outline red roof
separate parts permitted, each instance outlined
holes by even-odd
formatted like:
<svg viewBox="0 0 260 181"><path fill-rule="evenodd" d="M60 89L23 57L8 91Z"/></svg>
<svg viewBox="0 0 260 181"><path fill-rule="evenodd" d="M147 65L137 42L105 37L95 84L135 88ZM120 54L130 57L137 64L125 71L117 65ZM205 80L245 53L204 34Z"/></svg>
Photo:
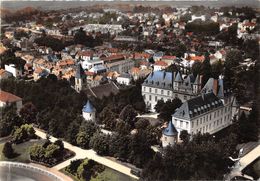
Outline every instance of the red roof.
<svg viewBox="0 0 260 181"><path fill-rule="evenodd" d="M143 59L141 58L146 58L146 59L151 57L151 55L147 53L134 53L134 57L135 59L138 58Z"/></svg>
<svg viewBox="0 0 260 181"><path fill-rule="evenodd" d="M244 23L243 26L255 26L257 24L250 22L246 22L248 23Z"/></svg>
<svg viewBox="0 0 260 181"><path fill-rule="evenodd" d="M6 92L1 90L0 93L0 101L3 102L16 102L21 100L23 99L19 97L10 93Z"/></svg>
<svg viewBox="0 0 260 181"><path fill-rule="evenodd" d="M93 56L94 52L92 51L82 51L78 53L80 57L81 56Z"/></svg>
<svg viewBox="0 0 260 181"><path fill-rule="evenodd" d="M94 72L87 71L84 73L88 76L93 76L94 74Z"/></svg>
<svg viewBox="0 0 260 181"><path fill-rule="evenodd" d="M191 56L189 60L200 61L204 61L205 57L203 56L192 56L192 58Z"/></svg>
<svg viewBox="0 0 260 181"><path fill-rule="evenodd" d="M167 66L168 64L166 62L162 61L156 61L154 65L163 66Z"/></svg>
<svg viewBox="0 0 260 181"><path fill-rule="evenodd" d="M176 59L176 56L165 55L161 58L164 59L172 60Z"/></svg>

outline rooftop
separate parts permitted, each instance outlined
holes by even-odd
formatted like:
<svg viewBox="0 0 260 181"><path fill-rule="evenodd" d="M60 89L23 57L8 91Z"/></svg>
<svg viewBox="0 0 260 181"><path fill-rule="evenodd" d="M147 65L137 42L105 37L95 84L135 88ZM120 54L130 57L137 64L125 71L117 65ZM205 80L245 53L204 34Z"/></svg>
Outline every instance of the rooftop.
<svg viewBox="0 0 260 181"><path fill-rule="evenodd" d="M19 97L10 93L6 92L1 90L0 93L0 101L3 102L16 102L21 100L23 99Z"/></svg>

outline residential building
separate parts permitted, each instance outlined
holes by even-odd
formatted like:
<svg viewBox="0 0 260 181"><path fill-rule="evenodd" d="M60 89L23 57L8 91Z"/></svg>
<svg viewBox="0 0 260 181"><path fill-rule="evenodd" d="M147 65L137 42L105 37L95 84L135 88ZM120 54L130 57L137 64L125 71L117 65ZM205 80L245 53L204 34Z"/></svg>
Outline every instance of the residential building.
<svg viewBox="0 0 260 181"><path fill-rule="evenodd" d="M3 69L0 69L0 80L6 79L13 76L12 73L9 72Z"/></svg>
<svg viewBox="0 0 260 181"><path fill-rule="evenodd" d="M130 85L130 83L132 79L131 75L129 74L124 73L120 74L117 78L118 79L116 79L119 84L128 85Z"/></svg>
<svg viewBox="0 0 260 181"><path fill-rule="evenodd" d="M17 112L19 112L19 111L22 107L22 98L19 97L8 92L7 92L0 90L0 107L4 107L12 104L16 104L15 105L17 109Z"/></svg>
<svg viewBox="0 0 260 181"><path fill-rule="evenodd" d="M13 76L17 78L17 77L21 77L22 75L22 70L17 67L17 66L13 64L8 64L10 65L5 65L5 69L6 71L11 73Z"/></svg>

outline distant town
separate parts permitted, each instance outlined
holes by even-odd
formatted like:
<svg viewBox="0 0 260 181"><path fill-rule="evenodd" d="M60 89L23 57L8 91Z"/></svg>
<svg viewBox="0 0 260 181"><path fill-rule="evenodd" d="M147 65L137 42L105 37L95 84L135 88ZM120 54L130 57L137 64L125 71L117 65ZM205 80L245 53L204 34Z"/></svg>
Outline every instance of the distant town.
<svg viewBox="0 0 260 181"><path fill-rule="evenodd" d="M47 9L30 6L13 9L1 6L1 35L0 52L1 56L0 79L0 107L1 111L0 128L0 180L7 181L13 180L60 181L132 181L136 180L151 181L194 180L256 180L260 179L259 160L260 153L259 138L259 78L260 12L257 7L243 6L207 6L200 5L180 6L139 4L128 2L107 5L95 3L78 7L75 0L75 6L52 9Z"/></svg>

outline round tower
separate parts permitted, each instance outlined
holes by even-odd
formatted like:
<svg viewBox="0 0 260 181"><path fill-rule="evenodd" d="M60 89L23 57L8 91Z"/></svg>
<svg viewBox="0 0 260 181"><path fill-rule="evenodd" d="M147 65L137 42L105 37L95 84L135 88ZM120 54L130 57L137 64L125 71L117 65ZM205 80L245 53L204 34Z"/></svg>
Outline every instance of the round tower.
<svg viewBox="0 0 260 181"><path fill-rule="evenodd" d="M161 137L162 145L163 147L167 147L168 146L173 145L177 142L178 136L178 132L172 123L172 121L169 121L167 128L164 129L162 133L162 139Z"/></svg>
<svg viewBox="0 0 260 181"><path fill-rule="evenodd" d="M84 106L82 110L82 114L84 119L87 120L95 121L96 115L96 110L90 102L91 101L87 101L86 105Z"/></svg>

